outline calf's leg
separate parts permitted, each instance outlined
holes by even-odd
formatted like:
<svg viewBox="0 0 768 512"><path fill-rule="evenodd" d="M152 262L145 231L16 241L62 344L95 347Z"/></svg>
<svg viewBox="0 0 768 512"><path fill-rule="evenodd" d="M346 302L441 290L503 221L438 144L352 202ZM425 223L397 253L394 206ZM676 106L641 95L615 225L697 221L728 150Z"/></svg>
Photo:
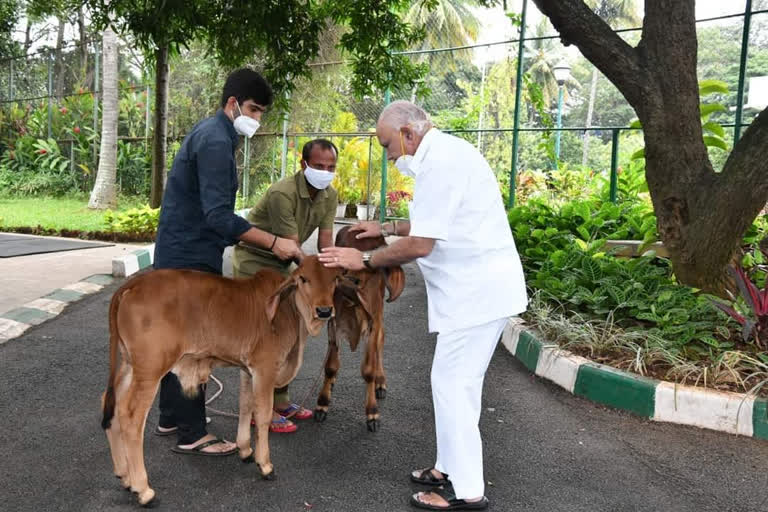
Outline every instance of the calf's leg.
<svg viewBox="0 0 768 512"><path fill-rule="evenodd" d="M338 371L340 367L339 350L337 342L335 321L331 319L328 324L328 335L329 345L324 367L325 369L325 376L323 385L317 399L317 405L314 412L314 416L315 420L321 422L326 419L331 399L332 390L336 380Z"/></svg>
<svg viewBox="0 0 768 512"><path fill-rule="evenodd" d="M122 484L125 488L129 488L130 484L127 455L126 454L119 414L115 413L111 421L110 426L105 432L108 439L113 465L115 475L122 480ZM116 412L120 403L124 398L127 387L130 383L131 369L125 362L122 362L117 374L115 394Z"/></svg>
<svg viewBox="0 0 768 512"><path fill-rule="evenodd" d="M270 378L253 372L252 379L252 401L254 414L254 418L256 425L256 444L255 459L257 463L262 477L266 480L270 480L274 479L275 475L273 466L270 460L270 456L268 438L269 427L272 420L272 414L274 405L273 398L274 377Z"/></svg>
<svg viewBox="0 0 768 512"><path fill-rule="evenodd" d="M128 462L130 489L138 495L138 500L141 505L147 505L155 496L155 492L149 486L144 460L143 444L146 419L159 385L160 379L159 374L156 378L140 377L134 372L126 396L118 408L119 419L123 433Z"/></svg>
<svg viewBox="0 0 768 512"><path fill-rule="evenodd" d="M241 369L240 374L239 409L239 417L236 443L238 447L240 459L246 463L254 462L254 452L251 446L251 419L254 413L252 395L253 397L253 387L252 378L249 372Z"/></svg>

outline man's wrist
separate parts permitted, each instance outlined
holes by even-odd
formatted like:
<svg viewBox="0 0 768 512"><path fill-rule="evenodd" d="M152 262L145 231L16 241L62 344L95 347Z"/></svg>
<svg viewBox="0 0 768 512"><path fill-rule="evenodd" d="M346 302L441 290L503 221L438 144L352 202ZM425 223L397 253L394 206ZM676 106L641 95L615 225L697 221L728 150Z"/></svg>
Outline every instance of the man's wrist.
<svg viewBox="0 0 768 512"><path fill-rule="evenodd" d="M372 263L373 252L369 251L366 251L362 253L362 260L363 264L367 269L371 270L375 269Z"/></svg>
<svg viewBox="0 0 768 512"><path fill-rule="evenodd" d="M381 236L385 237L390 236L396 236L397 234L396 225L396 221L391 221L391 228L388 229L386 226L386 223L382 223L380 228L381 234Z"/></svg>

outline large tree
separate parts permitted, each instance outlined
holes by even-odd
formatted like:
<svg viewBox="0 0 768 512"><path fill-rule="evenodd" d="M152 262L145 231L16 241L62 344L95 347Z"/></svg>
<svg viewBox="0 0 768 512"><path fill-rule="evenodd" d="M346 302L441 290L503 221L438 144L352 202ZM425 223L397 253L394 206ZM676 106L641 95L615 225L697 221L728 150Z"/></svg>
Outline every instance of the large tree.
<svg viewBox="0 0 768 512"><path fill-rule="evenodd" d="M390 84L412 83L425 72L425 66L418 66L391 52L404 49L417 41L422 34L401 22L397 13L407 8L407 0L338 0L322 2L303 0L285 0L278 2L254 2L247 0L168 0L161 2L126 0L89 0L97 21L103 26L111 22L122 32L131 34L146 53L154 58L156 80L151 205L155 207L161 203L166 141L168 54L197 39L204 39L220 62L228 66L238 65L258 51L264 53L264 72L278 91L278 98L286 97L297 77L310 75L308 64L318 54L318 38L330 21L349 29L340 37L340 45L352 63L353 74L350 84L360 95L374 87L385 87Z"/></svg>
<svg viewBox="0 0 768 512"><path fill-rule="evenodd" d="M646 0L641 40L636 47L630 46L581 0L533 0L539 9L549 18L566 45L574 44L622 93L635 110L643 127L646 162L646 178L657 218L659 235L670 252L675 273L680 282L709 291L722 293L728 282L725 270L738 248L742 236L768 199L768 161L763 156L768 138L768 113L762 111L735 144L721 173L715 173L703 140L697 72L697 41L694 0Z"/></svg>

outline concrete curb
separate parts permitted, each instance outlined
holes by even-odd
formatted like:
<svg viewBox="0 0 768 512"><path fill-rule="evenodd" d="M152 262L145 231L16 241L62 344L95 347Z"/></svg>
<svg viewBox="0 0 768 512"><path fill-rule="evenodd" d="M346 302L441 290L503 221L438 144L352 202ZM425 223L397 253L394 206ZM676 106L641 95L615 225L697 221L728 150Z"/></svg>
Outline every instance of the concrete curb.
<svg viewBox="0 0 768 512"><path fill-rule="evenodd" d="M112 259L112 277L127 277L145 268L152 266L154 255L154 243L143 248L133 251L128 255L116 257Z"/></svg>
<svg viewBox="0 0 768 512"><path fill-rule="evenodd" d="M34 300L19 307L0 314L0 345L21 335L33 325L37 325L60 314L68 304L76 301L88 294L94 293L113 282L113 277L105 274L96 274L82 280L58 289L43 297Z"/></svg>
<svg viewBox="0 0 768 512"><path fill-rule="evenodd" d="M644 377L592 362L587 359L538 340L519 318L511 318L507 325L501 340L506 349L527 368L534 373L555 383L569 392L592 401L657 421L687 425L768 440L768 400L745 394L719 391L673 383Z"/></svg>

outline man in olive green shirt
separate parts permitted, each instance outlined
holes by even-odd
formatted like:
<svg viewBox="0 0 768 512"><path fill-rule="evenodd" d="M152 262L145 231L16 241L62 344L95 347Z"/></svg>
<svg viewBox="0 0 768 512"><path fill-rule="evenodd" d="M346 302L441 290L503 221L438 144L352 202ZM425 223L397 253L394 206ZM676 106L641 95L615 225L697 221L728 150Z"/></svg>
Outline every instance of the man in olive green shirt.
<svg viewBox="0 0 768 512"><path fill-rule="evenodd" d="M302 245L318 227L318 252L333 245L333 225L338 202L337 193L330 185L335 173L338 151L333 143L324 139L315 139L305 144L302 150L301 170L294 175L286 177L271 185L257 205L252 208L247 217L251 225L272 234L276 238L288 238ZM287 275L291 268L291 261L280 260L272 251L241 243L234 248L233 261L233 274L235 278L248 278L260 270L270 267ZM291 402L287 387L275 390L273 422L270 427L271 432L294 432L297 426L283 416L306 420L312 416L312 412Z"/></svg>

